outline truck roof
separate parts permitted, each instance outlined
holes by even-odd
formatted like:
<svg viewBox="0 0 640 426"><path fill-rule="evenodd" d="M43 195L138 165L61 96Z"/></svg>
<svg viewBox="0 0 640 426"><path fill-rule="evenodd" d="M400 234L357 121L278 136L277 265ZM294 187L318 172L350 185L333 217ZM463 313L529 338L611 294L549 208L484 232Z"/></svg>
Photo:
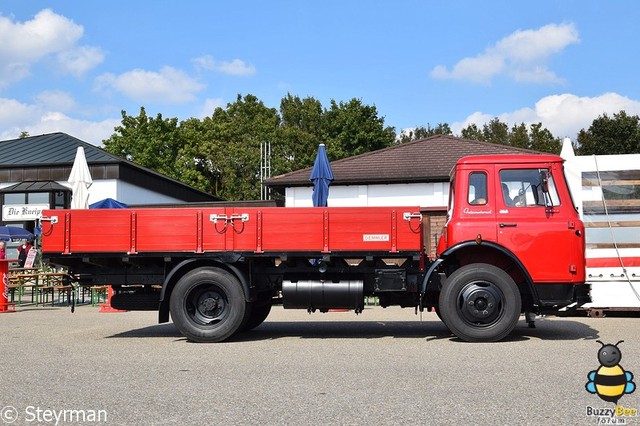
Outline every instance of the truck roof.
<svg viewBox="0 0 640 426"><path fill-rule="evenodd" d="M459 159L457 165L464 164L472 165L477 164L489 164L529 163L552 162L563 162L564 160L561 156L550 154L494 154L490 155L478 155L466 156Z"/></svg>

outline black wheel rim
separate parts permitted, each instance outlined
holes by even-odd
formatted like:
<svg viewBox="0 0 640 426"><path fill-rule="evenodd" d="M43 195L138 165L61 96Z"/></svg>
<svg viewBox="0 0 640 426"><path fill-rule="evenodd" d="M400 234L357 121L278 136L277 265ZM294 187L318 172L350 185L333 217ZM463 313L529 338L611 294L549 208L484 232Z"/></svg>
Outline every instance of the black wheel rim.
<svg viewBox="0 0 640 426"><path fill-rule="evenodd" d="M462 319L468 324L480 328L489 327L497 323L503 315L504 311L503 294L501 290L491 282L483 281L473 281L464 286L459 293L457 307Z"/></svg>
<svg viewBox="0 0 640 426"><path fill-rule="evenodd" d="M214 325L220 323L229 315L230 307L228 298L225 292L220 288L213 284L200 284L192 288L185 299L186 311L190 319L194 322L201 325Z"/></svg>

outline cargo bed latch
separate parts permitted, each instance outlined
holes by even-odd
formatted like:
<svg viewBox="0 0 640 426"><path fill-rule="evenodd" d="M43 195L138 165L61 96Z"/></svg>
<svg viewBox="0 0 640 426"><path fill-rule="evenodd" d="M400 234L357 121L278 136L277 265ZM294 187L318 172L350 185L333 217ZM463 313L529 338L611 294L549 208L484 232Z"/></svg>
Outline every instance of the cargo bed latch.
<svg viewBox="0 0 640 426"><path fill-rule="evenodd" d="M52 224L57 224L58 222L58 216L54 216L56 215L49 217L43 216L38 219L42 222L49 222Z"/></svg>
<svg viewBox="0 0 640 426"><path fill-rule="evenodd" d="M417 233L419 233L421 229L422 219L422 214L420 213L403 212L402 216L404 220L409 222L409 226L412 232ZM412 220L414 219L418 219L418 226L416 229L412 224Z"/></svg>
<svg viewBox="0 0 640 426"><path fill-rule="evenodd" d="M244 228L244 222L249 221L249 213L243 213L241 214L233 214L229 216L225 214L210 214L210 222L213 223L215 228L218 233L224 233L229 223L233 229L238 233L241 233ZM241 221L243 227L237 228L234 221ZM218 227L218 222L223 222L224 224L221 230Z"/></svg>

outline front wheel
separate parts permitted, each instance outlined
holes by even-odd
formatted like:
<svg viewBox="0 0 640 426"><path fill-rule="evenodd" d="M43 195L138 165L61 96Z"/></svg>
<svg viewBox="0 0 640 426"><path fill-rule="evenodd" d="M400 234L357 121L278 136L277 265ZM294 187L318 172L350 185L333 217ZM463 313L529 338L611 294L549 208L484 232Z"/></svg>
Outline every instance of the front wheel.
<svg viewBox="0 0 640 426"><path fill-rule="evenodd" d="M498 341L505 337L515 328L521 312L521 297L518 289L512 278L502 270L492 265L479 263L464 266L454 272L446 281L440 293L439 304L442 319L449 329L458 337L469 342L481 342Z"/></svg>
<svg viewBox="0 0 640 426"><path fill-rule="evenodd" d="M176 284L172 292L170 302L170 309L172 320L180 332L191 341L200 342L220 342L230 337L241 328L245 320L246 303L243 290L238 279L226 271L218 268L199 268L186 273Z"/></svg>

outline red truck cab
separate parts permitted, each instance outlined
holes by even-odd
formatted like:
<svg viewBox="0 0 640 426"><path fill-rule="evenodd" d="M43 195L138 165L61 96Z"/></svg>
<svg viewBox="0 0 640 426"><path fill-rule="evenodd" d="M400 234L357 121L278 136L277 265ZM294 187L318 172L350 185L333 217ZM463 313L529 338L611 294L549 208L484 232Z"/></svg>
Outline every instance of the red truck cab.
<svg viewBox="0 0 640 426"><path fill-rule="evenodd" d="M524 312L541 312L547 309L554 310L584 299L582 285L585 280L585 246L584 227L574 206L563 172L563 159L554 155L485 155L461 158L458 162L451 175L448 217L438 245L437 267L442 271L439 288L443 294L451 281L461 274L460 270L489 270L516 285L520 298L519 309ZM491 279L469 272L469 280L479 280L477 285L461 285L458 296L449 294L447 298L460 301L474 307L469 313L461 306L450 306L446 314L440 294L438 309L452 322L451 310L457 310L473 329L474 324L481 329L493 324L493 320L483 321L482 314L486 315L486 309L476 309L480 305L506 304L506 290L499 288L485 300L476 295L492 289ZM488 299L497 301L491 304Z"/></svg>

